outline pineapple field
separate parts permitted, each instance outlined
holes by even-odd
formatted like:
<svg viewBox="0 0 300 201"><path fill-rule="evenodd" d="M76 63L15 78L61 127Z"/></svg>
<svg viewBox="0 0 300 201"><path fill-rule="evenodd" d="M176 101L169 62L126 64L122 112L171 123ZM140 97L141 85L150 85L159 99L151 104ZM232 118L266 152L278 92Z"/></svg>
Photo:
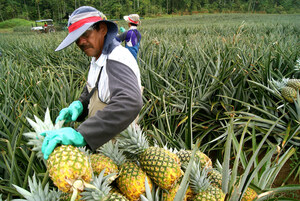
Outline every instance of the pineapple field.
<svg viewBox="0 0 300 201"><path fill-rule="evenodd" d="M143 201L222 200L231 201L270 200L300 200L300 39L300 14L198 14L186 16L172 16L150 19L144 19L139 29L142 35L138 61L141 72L144 105L139 115L138 124L132 124L117 137L114 143L108 142L93 153L83 147L58 146L46 162L41 155L41 144L44 138L38 134L43 131L61 128L64 125L53 123L60 110L78 98L85 84L90 60L74 45L60 52L53 51L67 34L63 31L49 34L39 34L27 32L0 33L0 200L56 201L61 200L139 200ZM74 122L65 124L76 128L79 124ZM126 27L125 21L117 21L118 25Z"/></svg>

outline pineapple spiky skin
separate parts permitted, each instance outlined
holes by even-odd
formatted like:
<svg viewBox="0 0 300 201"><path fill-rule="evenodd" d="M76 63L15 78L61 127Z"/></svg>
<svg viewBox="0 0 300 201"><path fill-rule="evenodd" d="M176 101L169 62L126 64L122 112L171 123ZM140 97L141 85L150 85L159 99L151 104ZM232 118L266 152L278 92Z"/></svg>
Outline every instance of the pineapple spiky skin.
<svg viewBox="0 0 300 201"><path fill-rule="evenodd" d="M177 162L180 160L176 160L173 158L175 154L174 155L169 153L169 151L159 147L149 147L147 150L140 155L139 160L141 166L150 177L153 181L155 183L160 187L167 190L171 189L177 182L183 174L179 163Z"/></svg>
<svg viewBox="0 0 300 201"><path fill-rule="evenodd" d="M152 184L150 179L146 174L137 164L133 162L128 161L121 165L119 176L116 181L118 187L122 193L122 194L126 195L127 198L132 201L139 200L141 195L145 193L145 178L147 177L148 182L151 190L152 188Z"/></svg>
<svg viewBox="0 0 300 201"><path fill-rule="evenodd" d="M72 194L70 193L62 193L60 197L59 196L59 201L70 201L72 196ZM80 201L81 197L82 196L78 195L75 200L76 201Z"/></svg>
<svg viewBox="0 0 300 201"><path fill-rule="evenodd" d="M297 90L291 87L284 87L281 92L283 97L289 102L292 103L295 101L293 100L297 98Z"/></svg>
<svg viewBox="0 0 300 201"><path fill-rule="evenodd" d="M209 179L211 183L211 185L221 189L222 187L222 175L219 171L215 169L211 169L208 173Z"/></svg>
<svg viewBox="0 0 300 201"><path fill-rule="evenodd" d="M47 162L47 167L49 170L49 174L54 184L63 192L68 193L72 192L72 184L77 180L82 180L88 183L92 180L92 169L89 161L87 156L82 153L78 148L71 145L62 145L55 148L53 152L51 153Z"/></svg>
<svg viewBox="0 0 300 201"><path fill-rule="evenodd" d="M126 197L119 193L113 192L115 193L111 193L109 197L104 200L105 201L129 201Z"/></svg>
<svg viewBox="0 0 300 201"><path fill-rule="evenodd" d="M180 186L180 185L179 181L174 187L167 191L168 190L164 190L162 193L162 197L164 201L173 201ZM189 185L186 191L185 196L183 200L183 201L192 200L193 200L194 194L190 187Z"/></svg>
<svg viewBox="0 0 300 201"><path fill-rule="evenodd" d="M92 154L90 157L90 159L91 165L95 175L99 175L101 172L101 171L105 169L105 171L104 176L105 176L112 173L117 173L119 172L118 167L111 158L108 157L102 154L98 153L96 154Z"/></svg>
<svg viewBox="0 0 300 201"><path fill-rule="evenodd" d="M252 188L248 187L245 192L241 200L242 201L251 201L255 199L255 197L256 199L258 195Z"/></svg>
<svg viewBox="0 0 300 201"><path fill-rule="evenodd" d="M196 151L196 152L195 156L197 160L200 160L202 169L203 168L206 167L212 167L212 162L210 158L207 155L200 151ZM180 160L183 165L187 165L190 160L192 154L192 150L185 150L183 149L176 153Z"/></svg>
<svg viewBox="0 0 300 201"><path fill-rule="evenodd" d="M289 79L287 83L287 86L290 87L291 87L297 90L300 90L300 79Z"/></svg>

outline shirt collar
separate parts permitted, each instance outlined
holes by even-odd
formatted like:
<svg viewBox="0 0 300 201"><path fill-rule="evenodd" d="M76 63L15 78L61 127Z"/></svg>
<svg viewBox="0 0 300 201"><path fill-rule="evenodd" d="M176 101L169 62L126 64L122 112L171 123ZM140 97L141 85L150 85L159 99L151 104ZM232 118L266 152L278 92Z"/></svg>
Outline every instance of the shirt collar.
<svg viewBox="0 0 300 201"><path fill-rule="evenodd" d="M137 29L137 26L132 26L128 29L130 30Z"/></svg>
<svg viewBox="0 0 300 201"><path fill-rule="evenodd" d="M99 58L96 60L95 56L94 58L93 56L91 62L93 66L95 65L100 66L104 66L105 63L107 58L107 55L101 54Z"/></svg>

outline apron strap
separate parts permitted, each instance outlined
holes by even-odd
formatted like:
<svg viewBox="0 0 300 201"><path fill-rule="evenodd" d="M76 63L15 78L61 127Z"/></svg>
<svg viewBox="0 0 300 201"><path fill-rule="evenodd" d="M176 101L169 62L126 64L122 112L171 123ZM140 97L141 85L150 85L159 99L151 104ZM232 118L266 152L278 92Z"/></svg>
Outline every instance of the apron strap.
<svg viewBox="0 0 300 201"><path fill-rule="evenodd" d="M103 66L101 66L101 68L96 82L95 86L89 93L86 99L89 100L91 99L89 98L91 98L95 91L96 90L98 89L98 85L101 75L103 68Z"/></svg>

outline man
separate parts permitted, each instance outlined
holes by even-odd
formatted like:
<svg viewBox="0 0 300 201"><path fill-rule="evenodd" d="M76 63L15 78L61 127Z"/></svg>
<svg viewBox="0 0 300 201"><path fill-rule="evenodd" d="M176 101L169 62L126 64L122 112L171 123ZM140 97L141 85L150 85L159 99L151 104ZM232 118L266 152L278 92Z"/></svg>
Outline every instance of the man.
<svg viewBox="0 0 300 201"><path fill-rule="evenodd" d="M135 58L137 58L137 54L138 52L141 39L141 35L137 28L141 23L140 18L138 14L131 14L131 15L123 17L126 22L128 22L128 24L129 30L125 31L125 30L122 26L120 29L123 33L117 36L117 40L121 42L125 41L125 47L129 49L129 50Z"/></svg>
<svg viewBox="0 0 300 201"><path fill-rule="evenodd" d="M60 121L65 120L65 122L76 121L83 121L76 130L70 127L65 127L57 130L49 131L42 133L45 138L42 147L42 151L46 160L57 145L61 144L79 146L86 146L95 151L99 147L113 138L119 133L129 126L130 123L134 121L142 107L142 102L140 72L136 61L129 51L123 47L115 39L118 29L117 25L113 22L106 20L105 16L95 8L87 6L83 6L75 10L69 18L68 26L69 34L62 42L55 51L59 51L75 42L80 49L88 56L92 57L86 85L79 99L70 104L70 106L61 110L56 121Z"/></svg>

